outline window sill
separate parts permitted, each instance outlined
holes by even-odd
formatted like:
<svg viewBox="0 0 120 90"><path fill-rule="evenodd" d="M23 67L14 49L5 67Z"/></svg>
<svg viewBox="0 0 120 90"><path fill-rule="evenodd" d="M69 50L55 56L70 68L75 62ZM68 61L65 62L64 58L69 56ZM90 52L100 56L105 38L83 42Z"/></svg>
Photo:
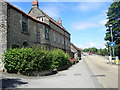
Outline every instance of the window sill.
<svg viewBox="0 0 120 90"><path fill-rule="evenodd" d="M22 31L21 33L27 35L31 35L27 32Z"/></svg>

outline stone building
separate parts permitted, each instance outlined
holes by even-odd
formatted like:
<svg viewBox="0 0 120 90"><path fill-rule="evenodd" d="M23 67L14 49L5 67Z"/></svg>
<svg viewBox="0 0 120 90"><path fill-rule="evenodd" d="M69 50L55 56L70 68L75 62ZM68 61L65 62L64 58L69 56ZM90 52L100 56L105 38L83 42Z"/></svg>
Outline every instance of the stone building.
<svg viewBox="0 0 120 90"><path fill-rule="evenodd" d="M71 56L70 54L71 58L72 58L80 60L81 58L81 49L77 47L72 43L70 43L71 49Z"/></svg>
<svg viewBox="0 0 120 90"><path fill-rule="evenodd" d="M70 54L70 33L62 26L62 22L59 18L58 23L41 10L39 8L38 0L34 0L32 3L32 7L28 14L22 11L9 3L4 1L0 1L0 59L2 56L3 52L7 50L9 48L15 48L24 46L25 47L39 46L43 48L48 50L55 49L61 49L65 51L66 53ZM0 61L1 63L1 59Z"/></svg>

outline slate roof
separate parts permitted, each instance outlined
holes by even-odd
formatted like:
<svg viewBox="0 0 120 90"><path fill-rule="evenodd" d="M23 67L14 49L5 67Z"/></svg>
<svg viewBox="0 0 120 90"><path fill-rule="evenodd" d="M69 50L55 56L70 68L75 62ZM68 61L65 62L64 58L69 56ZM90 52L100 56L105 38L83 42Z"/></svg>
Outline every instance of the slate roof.
<svg viewBox="0 0 120 90"><path fill-rule="evenodd" d="M43 24L47 25L49 25L31 16L18 8L8 2L4 0L1 0L5 2L12 7L18 11L26 15L32 19ZM66 29L53 19L44 12L43 11L39 9L43 14L45 14L46 17L52 22L60 28L69 34L70 34Z"/></svg>
<svg viewBox="0 0 120 90"><path fill-rule="evenodd" d="M49 25L33 17L21 10L16 7L8 2L4 0L1 0L7 3L9 5L15 9L19 12L23 13L25 15L36 21L49 26Z"/></svg>
<svg viewBox="0 0 120 90"><path fill-rule="evenodd" d="M53 19L40 9L38 8L49 20L60 28L69 34L70 34L66 29ZM30 12L32 9L29 11Z"/></svg>
<svg viewBox="0 0 120 90"><path fill-rule="evenodd" d="M83 49L79 48L72 43L71 44L76 50L81 51Z"/></svg>

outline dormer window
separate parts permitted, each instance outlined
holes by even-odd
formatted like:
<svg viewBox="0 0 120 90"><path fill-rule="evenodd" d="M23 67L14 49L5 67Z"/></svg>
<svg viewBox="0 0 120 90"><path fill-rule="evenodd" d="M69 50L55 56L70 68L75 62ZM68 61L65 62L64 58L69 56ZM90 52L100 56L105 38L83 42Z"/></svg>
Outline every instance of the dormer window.
<svg viewBox="0 0 120 90"><path fill-rule="evenodd" d="M41 21L44 21L44 18L41 18Z"/></svg>
<svg viewBox="0 0 120 90"><path fill-rule="evenodd" d="M38 21L39 20L41 19L37 17Z"/></svg>
<svg viewBox="0 0 120 90"><path fill-rule="evenodd" d="M37 19L43 22L44 22L44 17L37 17Z"/></svg>

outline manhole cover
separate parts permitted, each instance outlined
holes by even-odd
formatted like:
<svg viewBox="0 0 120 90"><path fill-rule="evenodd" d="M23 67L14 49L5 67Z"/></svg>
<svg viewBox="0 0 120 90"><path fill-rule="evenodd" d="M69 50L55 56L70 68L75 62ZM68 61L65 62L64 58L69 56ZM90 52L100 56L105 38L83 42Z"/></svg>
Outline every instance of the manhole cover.
<svg viewBox="0 0 120 90"><path fill-rule="evenodd" d="M76 76L81 76L81 74L73 74Z"/></svg>
<svg viewBox="0 0 120 90"><path fill-rule="evenodd" d="M92 75L92 77L105 77L107 75Z"/></svg>

